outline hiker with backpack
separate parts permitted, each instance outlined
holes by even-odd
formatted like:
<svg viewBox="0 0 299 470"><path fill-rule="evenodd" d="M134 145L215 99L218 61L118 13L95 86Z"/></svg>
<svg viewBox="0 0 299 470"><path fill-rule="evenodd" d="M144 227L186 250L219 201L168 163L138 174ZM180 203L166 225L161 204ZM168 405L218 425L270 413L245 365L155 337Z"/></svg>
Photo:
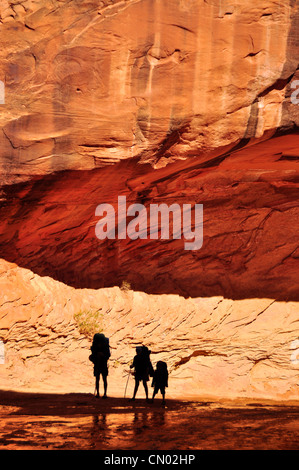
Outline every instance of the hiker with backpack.
<svg viewBox="0 0 299 470"><path fill-rule="evenodd" d="M107 387L108 365L108 360L110 357L110 351L109 340L104 334L96 333L93 338L91 349L91 354L89 358L94 365L95 386L96 390L96 397L100 397L99 391L99 387L100 375L102 375L104 388L104 393L102 398L107 398Z"/></svg>
<svg viewBox="0 0 299 470"><path fill-rule="evenodd" d="M147 383L149 380L149 376L153 376L153 367L151 363L150 356L151 351L145 346L137 346L136 349L136 354L130 367L135 369L134 373L135 381L135 386L132 399L130 400L135 400L136 395L139 387L139 383L142 381L144 388L146 396L146 400L148 401L148 390Z"/></svg>
<svg viewBox="0 0 299 470"><path fill-rule="evenodd" d="M162 403L164 406L165 402L165 388L168 387L168 371L166 362L162 361L158 361L156 366L156 370L154 371L152 383L152 387L154 387L152 399L152 403L154 400L154 398L160 389L162 396Z"/></svg>

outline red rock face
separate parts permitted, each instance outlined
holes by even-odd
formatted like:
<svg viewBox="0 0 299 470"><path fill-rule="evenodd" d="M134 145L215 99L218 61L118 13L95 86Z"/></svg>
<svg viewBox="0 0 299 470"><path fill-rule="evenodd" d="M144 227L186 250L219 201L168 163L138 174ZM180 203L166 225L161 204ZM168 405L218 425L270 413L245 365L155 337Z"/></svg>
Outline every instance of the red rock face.
<svg viewBox="0 0 299 470"><path fill-rule="evenodd" d="M128 281L133 289L153 293L177 293L186 297L198 297L220 295L230 298L266 297L287 300L298 300L298 185L296 156L299 137L290 135L279 137L211 158L208 165L196 159L175 163L157 171L149 165L138 165L134 159L99 170L75 172L71 171L35 179L31 182L3 188L3 195L6 201L1 211L1 219L5 225L1 238L2 256L43 276L50 276L74 287L100 288L121 285L123 281ZM141 203L147 208L149 225L150 205L154 203L203 204L203 247L198 250L186 250L184 239L174 240L170 230L170 240L150 239L149 232L146 239L113 239L99 240L95 233L96 223L101 219L94 214L99 203L112 203L117 214L117 202L119 194L127 196L127 207L132 203Z"/></svg>
<svg viewBox="0 0 299 470"><path fill-rule="evenodd" d="M98 302L104 302L97 289L126 284L136 291L168 296L170 304L161 317L161 328L154 343L144 323L144 335L156 351L167 328L167 317L178 309L171 295L180 295L177 305L186 313L194 310L181 298L204 299L218 297L228 300L224 307L230 325L237 320L229 311L241 302L256 302L261 307L246 313L239 329L245 328L232 347L237 351L247 332L245 325L261 315L266 301L286 301L289 334L284 340L287 345L299 335L295 327L298 310L298 244L299 222L298 191L298 134L299 106L294 100L299 72L298 7L293 0L278 2L263 0L254 6L251 1L148 0L106 1L100 2L55 2L7 4L2 10L0 78L5 83L5 104L1 106L0 165L1 169L0 256L5 259L3 273L11 271L6 262L11 262L20 267L22 281L17 293L22 299L24 268L36 276L46 276L62 283L43 302L61 315L69 289L90 288ZM184 240L118 239L99 240L95 234L97 205L110 203L116 208L119 195L126 196L128 204L142 203L149 212L150 204L203 204L203 246L198 250L184 250ZM170 359L174 373L193 363L195 383L203 383L195 357L211 353L195 346L207 333L193 325L202 324L198 310L184 331L195 328L191 346L181 349L178 360ZM7 318L7 297L3 298L0 330L13 351L12 329L16 319L13 315ZM234 377L234 389L246 393L248 368L244 365L243 378L238 383L235 362L217 364L217 372L228 367L226 377ZM270 352L264 351L251 360L271 360L267 367L258 366L261 381L269 366L275 385L266 393L282 396L277 385ZM275 330L267 311L267 325L251 344L252 351ZM129 348L135 341L126 335L135 322L134 315L117 341L119 351L123 340ZM164 346L168 350L179 350L180 334L174 330ZM77 290L74 311L80 309L85 293ZM115 335L116 314L107 324L109 335ZM59 335L78 339L72 325L67 333L62 330ZM217 374L206 386L206 393L212 393ZM34 317L30 312L24 321L34 326ZM53 297L62 295L60 307L55 306ZM12 288L3 274L3 290ZM219 327L223 337L234 332ZM118 351L115 361L126 363ZM218 337L212 335L209 340L215 346ZM227 354L228 343L218 355ZM279 323L275 306L275 326ZM213 316L213 301L208 313ZM141 304L137 314L142 319ZM134 311L129 300L128 309Z"/></svg>

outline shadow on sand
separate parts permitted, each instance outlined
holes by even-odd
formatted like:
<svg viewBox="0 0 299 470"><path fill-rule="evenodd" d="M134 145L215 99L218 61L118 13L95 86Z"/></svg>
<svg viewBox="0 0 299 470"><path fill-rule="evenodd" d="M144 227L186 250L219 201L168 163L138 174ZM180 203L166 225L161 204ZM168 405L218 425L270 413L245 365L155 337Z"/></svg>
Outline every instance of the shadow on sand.
<svg viewBox="0 0 299 470"><path fill-rule="evenodd" d="M161 398L155 399L154 403L149 403L144 399L136 399L133 403L128 399L113 397L103 400L90 394L78 393L57 394L51 393L26 393L11 391L0 391L0 449L19 450L164 450L297 450L299 446L299 406L298 402L286 403L244 401L206 401L167 399L163 408Z"/></svg>
<svg viewBox="0 0 299 470"><path fill-rule="evenodd" d="M113 397L109 397L105 400L98 398L91 394L81 393L67 393L63 394L51 393L34 393L28 392L6 391L0 390L0 406L13 407L17 409L11 413L18 415L68 416L75 415L88 415L102 411L106 413L132 413L132 411L155 411L166 409L169 411L179 411L187 407L192 405L193 402L170 399L166 400L166 406L163 408L161 398L155 398L154 403L148 402L143 398L132 401L127 398ZM210 402L202 402L202 405L208 405ZM199 407L201 402L196 402Z"/></svg>

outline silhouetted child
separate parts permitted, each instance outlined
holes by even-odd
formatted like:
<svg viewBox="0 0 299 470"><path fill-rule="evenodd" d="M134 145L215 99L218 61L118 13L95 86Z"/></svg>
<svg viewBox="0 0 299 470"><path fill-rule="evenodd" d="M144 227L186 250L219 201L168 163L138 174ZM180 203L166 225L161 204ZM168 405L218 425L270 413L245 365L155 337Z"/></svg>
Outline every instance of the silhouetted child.
<svg viewBox="0 0 299 470"><path fill-rule="evenodd" d="M158 361L153 375L152 386L154 389L152 399L152 403L153 401L155 396L158 392L160 389L163 399L161 404L165 404L165 388L168 387L168 373L167 364L163 361Z"/></svg>
<svg viewBox="0 0 299 470"><path fill-rule="evenodd" d="M144 388L146 396L146 400L148 400L148 390L147 383L149 380L149 376L153 376L153 368L150 359L150 352L146 346L140 346L136 348L136 354L130 367L135 369L134 375L135 377L135 386L133 396L131 400L135 400L140 381L142 381Z"/></svg>

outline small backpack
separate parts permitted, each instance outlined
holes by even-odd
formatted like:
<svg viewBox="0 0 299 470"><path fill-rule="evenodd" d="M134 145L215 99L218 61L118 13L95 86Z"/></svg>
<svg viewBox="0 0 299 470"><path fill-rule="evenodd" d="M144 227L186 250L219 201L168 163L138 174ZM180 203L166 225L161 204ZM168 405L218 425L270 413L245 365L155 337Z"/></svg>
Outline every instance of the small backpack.
<svg viewBox="0 0 299 470"><path fill-rule="evenodd" d="M162 361L158 361L157 364L157 371L160 377L165 381L166 387L168 386L168 371L166 362Z"/></svg>

